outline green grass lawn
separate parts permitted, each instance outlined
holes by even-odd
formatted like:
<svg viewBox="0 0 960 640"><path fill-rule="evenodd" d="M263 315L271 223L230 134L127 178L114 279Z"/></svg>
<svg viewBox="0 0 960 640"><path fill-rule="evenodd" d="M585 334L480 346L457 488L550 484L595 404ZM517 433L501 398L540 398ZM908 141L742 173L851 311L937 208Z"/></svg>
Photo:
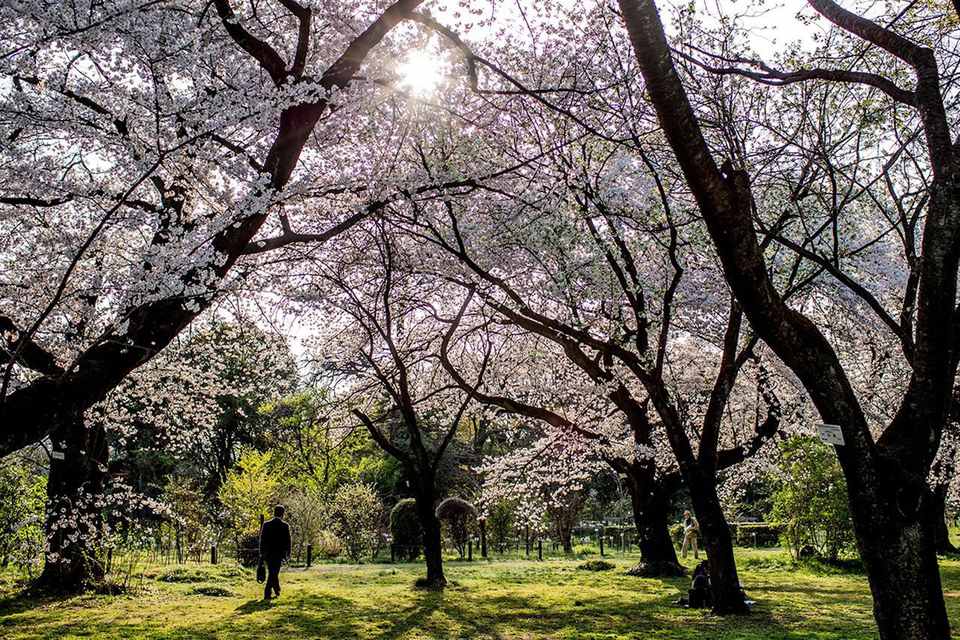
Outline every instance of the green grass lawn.
<svg viewBox="0 0 960 640"><path fill-rule="evenodd" d="M375 639L426 638L583 639L636 638L756 639L811 638L851 639L876 637L867 583L862 575L815 573L806 569L791 569L781 550L738 550L741 578L750 597L758 601L751 616L726 619L672 605L689 581L639 579L623 573L637 558L614 556L615 570L600 572L577 570L580 560L448 562L447 577L455 583L443 593L419 591L411 586L423 571L420 565L355 565L327 564L282 573L283 596L269 603L260 602L261 589L250 572L227 566L187 565L185 569L148 568L135 595L86 595L63 600L40 600L17 597L9 580L0 586L0 638L191 638L368 638ZM960 560L944 560L941 564L947 603L954 626L960 628Z"/></svg>

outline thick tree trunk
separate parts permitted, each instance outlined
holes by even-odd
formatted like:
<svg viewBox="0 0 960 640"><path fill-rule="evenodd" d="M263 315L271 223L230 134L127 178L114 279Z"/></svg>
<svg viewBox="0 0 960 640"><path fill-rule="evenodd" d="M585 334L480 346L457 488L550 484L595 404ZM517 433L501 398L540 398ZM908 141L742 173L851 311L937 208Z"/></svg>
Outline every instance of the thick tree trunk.
<svg viewBox="0 0 960 640"><path fill-rule="evenodd" d="M430 589L443 589L447 583L444 573L442 555L441 524L435 513L435 502L434 483L432 478L426 479L421 478L419 490L415 496L417 511L423 531L423 546L427 572L426 581L418 584Z"/></svg>
<svg viewBox="0 0 960 640"><path fill-rule="evenodd" d="M105 432L101 426L82 425L82 417L79 424L65 425L53 433L53 453L47 487L47 512L45 522L46 543L45 566L35 586L39 589L73 592L87 588L104 578L105 569L97 553L96 545L100 538L102 515L97 502L102 495L107 479L108 446Z"/></svg>
<svg viewBox="0 0 960 640"><path fill-rule="evenodd" d="M951 554L958 553L958 548L951 543L949 535L949 530L946 519L946 496L948 489L948 485L939 485L932 490L931 521L934 533L934 541L936 553L941 554Z"/></svg>
<svg viewBox="0 0 960 640"><path fill-rule="evenodd" d="M743 614L749 612L740 583L734 555L732 537L717 494L715 477L699 471L687 474L688 485L694 510L699 526L703 548L707 551L714 613L722 615L729 614Z"/></svg>
<svg viewBox="0 0 960 640"><path fill-rule="evenodd" d="M572 529L558 524L557 527L557 533L564 553L568 554L572 553Z"/></svg>
<svg viewBox="0 0 960 640"><path fill-rule="evenodd" d="M633 574L645 577L671 577L684 575L686 571L678 561L675 548L669 532L669 512L671 489L656 481L653 475L656 471L634 463L629 466L626 485L630 495L634 521L638 534L638 542L643 560L629 572Z"/></svg>
<svg viewBox="0 0 960 640"><path fill-rule="evenodd" d="M934 517L938 509L929 492L923 489L919 500L910 500L910 492L902 482L894 481L884 486L882 495L897 496L880 504L869 504L863 495L851 491L851 506L860 554L866 568L874 603L874 613L881 640L945 640L951 637L944 600L936 551Z"/></svg>

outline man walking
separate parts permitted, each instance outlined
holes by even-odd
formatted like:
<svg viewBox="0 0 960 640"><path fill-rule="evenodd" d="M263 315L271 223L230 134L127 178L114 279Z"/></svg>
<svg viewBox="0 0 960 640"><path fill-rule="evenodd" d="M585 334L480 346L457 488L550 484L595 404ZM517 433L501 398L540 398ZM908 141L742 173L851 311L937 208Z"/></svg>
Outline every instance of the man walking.
<svg viewBox="0 0 960 640"><path fill-rule="evenodd" d="M265 583L264 600L270 600L272 590L276 596L280 595L279 573L283 561L289 558L291 550L291 540L289 526L283 519L285 509L281 504L274 507L274 517L263 524L260 532L259 543L259 550L261 561L266 564L267 572L267 578Z"/></svg>

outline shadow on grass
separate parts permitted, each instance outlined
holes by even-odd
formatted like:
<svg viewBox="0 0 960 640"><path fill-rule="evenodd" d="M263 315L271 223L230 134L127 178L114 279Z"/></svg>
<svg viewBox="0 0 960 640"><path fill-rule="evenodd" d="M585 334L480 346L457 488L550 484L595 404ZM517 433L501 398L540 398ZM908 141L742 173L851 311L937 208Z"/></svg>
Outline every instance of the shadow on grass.
<svg viewBox="0 0 960 640"><path fill-rule="evenodd" d="M273 608L275 604L275 600L266 600L262 598L254 598L236 608L237 612L243 615L248 615L252 613L264 611Z"/></svg>
<svg viewBox="0 0 960 640"><path fill-rule="evenodd" d="M506 566L454 572L458 585L442 592L413 589L414 571L383 574L349 570L312 574L284 589L283 597L273 601L249 600L250 592L217 608L193 609L177 600L167 620L129 617L117 623L115 613L108 615L109 599L44 602L30 596L0 599L0 637L34 630L34 635L19 636L53 638L74 634L101 639L128 638L184 639L285 637L298 638L401 640L410 638L500 640L507 638L576 638L606 640L623 637L640 638L759 640L814 638L821 640L857 640L875 637L866 580L855 576L818 577L802 573L744 573L746 591L760 601L750 616L725 618L671 604L688 585L688 579L648 579L626 576L620 571L591 574L576 571L570 566ZM960 590L960 564L943 566L944 590ZM89 617L79 611L87 606L92 607ZM50 610L63 607L70 615Z"/></svg>

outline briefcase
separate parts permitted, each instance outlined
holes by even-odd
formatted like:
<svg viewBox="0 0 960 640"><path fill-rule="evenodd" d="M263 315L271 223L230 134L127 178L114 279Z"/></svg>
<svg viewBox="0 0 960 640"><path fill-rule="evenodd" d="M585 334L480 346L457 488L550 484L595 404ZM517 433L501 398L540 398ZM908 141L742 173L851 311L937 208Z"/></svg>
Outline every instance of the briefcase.
<svg viewBox="0 0 960 640"><path fill-rule="evenodd" d="M264 564L262 560L258 564L256 572L256 578L258 583L263 583L266 578L266 569Z"/></svg>

